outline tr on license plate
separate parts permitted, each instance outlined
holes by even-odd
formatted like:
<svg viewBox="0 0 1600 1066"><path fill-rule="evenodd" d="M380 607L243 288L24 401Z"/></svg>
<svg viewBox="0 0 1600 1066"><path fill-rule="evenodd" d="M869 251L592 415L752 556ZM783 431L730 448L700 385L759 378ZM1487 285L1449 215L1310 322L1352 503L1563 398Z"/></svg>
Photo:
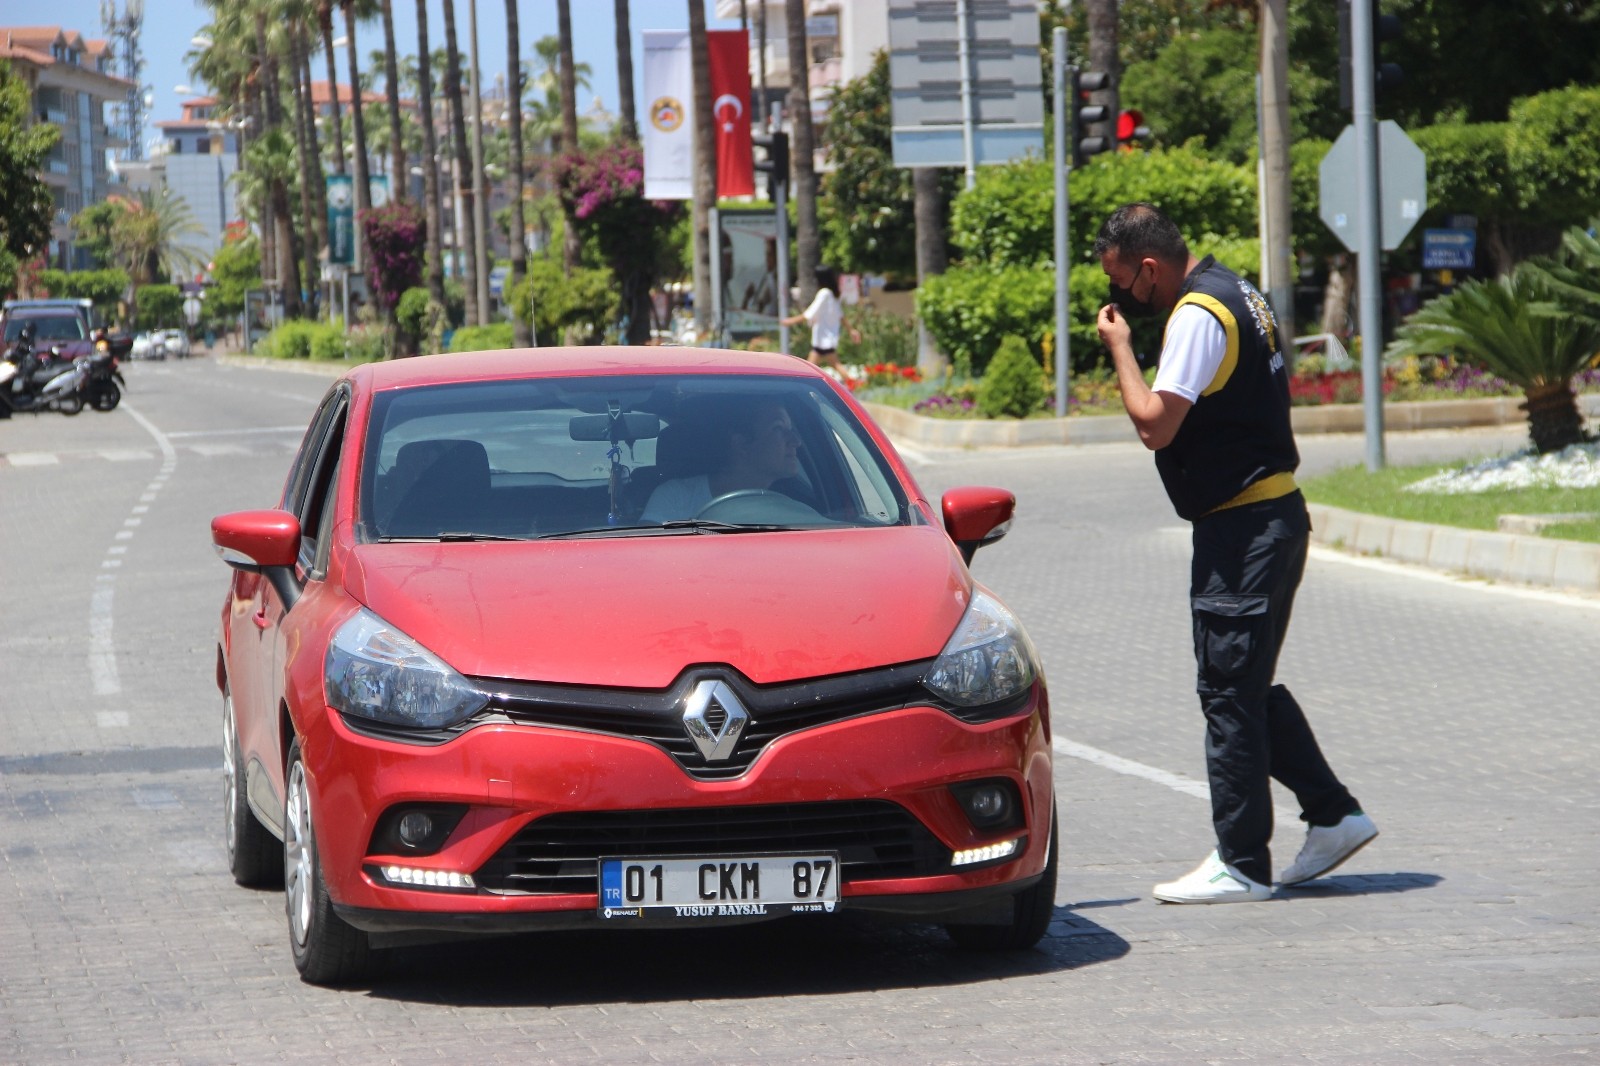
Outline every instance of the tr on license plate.
<svg viewBox="0 0 1600 1066"><path fill-rule="evenodd" d="M684 918L770 916L801 912L833 912L839 901L837 854L779 855L600 859L600 891L598 913L603 918L667 917Z"/></svg>

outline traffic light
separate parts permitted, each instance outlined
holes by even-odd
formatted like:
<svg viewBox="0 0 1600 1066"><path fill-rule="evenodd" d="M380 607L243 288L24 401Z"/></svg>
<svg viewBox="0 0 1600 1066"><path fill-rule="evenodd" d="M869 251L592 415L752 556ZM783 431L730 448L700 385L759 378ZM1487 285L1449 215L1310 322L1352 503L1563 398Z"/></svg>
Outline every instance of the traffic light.
<svg viewBox="0 0 1600 1066"><path fill-rule="evenodd" d="M754 162L754 170L767 174L767 191L769 201L776 201L776 185L788 183L790 170L789 135L780 131L767 136L756 135L752 137L753 145L766 151L766 159Z"/></svg>
<svg viewBox="0 0 1600 1066"><path fill-rule="evenodd" d="M1383 42L1398 40L1401 35L1402 25L1399 16L1379 14L1378 0L1370 0L1372 19L1372 56L1375 98L1384 91L1396 89L1403 82L1403 70L1397 63L1382 61L1380 49ZM1341 108L1348 110L1353 107L1353 95L1351 11L1352 0L1338 0L1339 78Z"/></svg>
<svg viewBox="0 0 1600 1066"><path fill-rule="evenodd" d="M1089 125L1105 122L1110 118L1110 110L1106 105L1086 104L1086 94L1110 88L1112 75L1103 71L1080 71L1076 66L1068 68L1068 100L1070 104L1070 127L1071 163L1074 167L1083 165L1087 157L1110 150L1112 144L1109 138L1101 136L1086 136L1086 129Z"/></svg>
<svg viewBox="0 0 1600 1066"><path fill-rule="evenodd" d="M1119 114L1117 122L1117 139L1120 150L1131 151L1137 146L1147 144L1153 139L1152 131L1144 123L1142 112L1137 109L1124 109Z"/></svg>

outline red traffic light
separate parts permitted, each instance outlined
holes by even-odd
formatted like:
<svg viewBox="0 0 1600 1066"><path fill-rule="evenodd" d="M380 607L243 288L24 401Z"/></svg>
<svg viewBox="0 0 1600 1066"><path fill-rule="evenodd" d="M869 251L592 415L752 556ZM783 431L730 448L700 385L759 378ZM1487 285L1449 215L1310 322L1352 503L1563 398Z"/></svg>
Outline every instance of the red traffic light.
<svg viewBox="0 0 1600 1066"><path fill-rule="evenodd" d="M1133 139L1144 120L1142 112L1136 109L1125 109L1120 112L1117 121L1117 140L1122 141Z"/></svg>

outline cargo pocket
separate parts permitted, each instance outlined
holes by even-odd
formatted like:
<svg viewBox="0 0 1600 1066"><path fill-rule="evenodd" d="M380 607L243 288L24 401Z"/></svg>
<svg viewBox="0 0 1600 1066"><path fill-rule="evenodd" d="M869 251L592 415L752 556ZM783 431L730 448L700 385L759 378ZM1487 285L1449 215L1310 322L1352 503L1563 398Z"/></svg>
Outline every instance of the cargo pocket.
<svg viewBox="0 0 1600 1066"><path fill-rule="evenodd" d="M1203 677L1219 681L1237 678L1248 669L1252 656L1259 645L1269 606L1269 595L1209 595L1192 597L1196 657Z"/></svg>

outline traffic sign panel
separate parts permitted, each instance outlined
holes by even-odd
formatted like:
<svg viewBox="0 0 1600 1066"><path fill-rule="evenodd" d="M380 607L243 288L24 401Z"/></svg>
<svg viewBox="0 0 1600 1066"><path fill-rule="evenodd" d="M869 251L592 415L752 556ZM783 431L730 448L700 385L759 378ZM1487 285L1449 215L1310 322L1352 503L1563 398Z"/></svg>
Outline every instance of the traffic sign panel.
<svg viewBox="0 0 1600 1066"><path fill-rule="evenodd" d="M1380 242L1383 251L1397 248L1427 209L1426 156L1394 121L1386 120L1378 125ZM1347 125L1321 162L1319 171L1320 216L1351 252L1360 253L1359 200L1360 183L1356 168L1355 128Z"/></svg>

